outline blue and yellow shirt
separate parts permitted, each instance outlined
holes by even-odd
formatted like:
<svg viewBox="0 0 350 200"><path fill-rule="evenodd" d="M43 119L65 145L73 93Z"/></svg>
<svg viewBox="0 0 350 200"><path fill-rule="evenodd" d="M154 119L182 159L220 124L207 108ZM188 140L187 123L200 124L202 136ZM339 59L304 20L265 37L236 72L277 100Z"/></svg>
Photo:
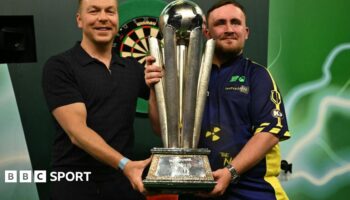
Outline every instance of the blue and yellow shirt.
<svg viewBox="0 0 350 200"><path fill-rule="evenodd" d="M220 67L213 66L211 74L202 125L202 131L199 143L199 147L209 148L211 151L209 158L211 165L213 171L223 167L231 162L234 157L240 152L243 147L254 134L260 132L268 132L276 135L281 141L290 138L283 102L277 86L268 70L264 67L245 58L241 55ZM226 199L288 199L277 178L279 174L281 159L278 143L266 156L262 161L242 175L238 184L229 186L225 195L232 196Z"/></svg>

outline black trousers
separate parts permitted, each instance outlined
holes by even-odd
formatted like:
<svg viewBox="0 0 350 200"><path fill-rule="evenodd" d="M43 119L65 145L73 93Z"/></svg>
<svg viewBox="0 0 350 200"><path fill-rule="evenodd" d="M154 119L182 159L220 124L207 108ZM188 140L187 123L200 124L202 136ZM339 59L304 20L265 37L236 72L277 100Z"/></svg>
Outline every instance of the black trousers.
<svg viewBox="0 0 350 200"><path fill-rule="evenodd" d="M86 182L69 182L65 181L55 182L51 182L51 193L50 200L76 200L80 199L85 200L144 200L145 196L138 192L133 189L128 179L124 176L119 176L117 177L113 177L106 180L99 180L93 179Z"/></svg>

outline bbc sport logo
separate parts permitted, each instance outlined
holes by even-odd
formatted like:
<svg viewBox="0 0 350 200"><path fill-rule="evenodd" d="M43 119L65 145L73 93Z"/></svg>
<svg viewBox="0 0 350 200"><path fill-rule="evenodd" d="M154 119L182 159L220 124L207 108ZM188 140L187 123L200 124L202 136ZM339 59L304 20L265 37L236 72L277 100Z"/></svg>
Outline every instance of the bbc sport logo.
<svg viewBox="0 0 350 200"><path fill-rule="evenodd" d="M29 170L5 170L4 175L5 179L5 183L33 183L31 182L38 183L46 183L47 181L54 182L66 181L69 182L85 182L89 181L91 173L92 172L69 172L53 171L49 173L46 172L48 171L42 170L33 170L35 171Z"/></svg>

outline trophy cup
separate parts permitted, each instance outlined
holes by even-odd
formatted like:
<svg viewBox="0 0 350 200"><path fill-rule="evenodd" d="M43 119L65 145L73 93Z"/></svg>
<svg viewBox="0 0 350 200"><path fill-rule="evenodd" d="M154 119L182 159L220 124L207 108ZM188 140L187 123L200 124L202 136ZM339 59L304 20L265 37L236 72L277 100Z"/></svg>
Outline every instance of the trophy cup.
<svg viewBox="0 0 350 200"><path fill-rule="evenodd" d="M160 16L160 27L164 41L162 46L156 38L149 38L150 54L155 57L157 65L164 68L164 77L155 86L156 97L161 129L161 135L164 148L154 148L151 150L153 157L147 177L143 182L146 189L152 192L169 193L177 193L203 191L210 191L215 185L207 155L210 153L210 149L197 148L200 132L202 118L211 68L214 49L214 42L212 39L207 41L203 51L203 34L202 29L204 16L202 11L199 6L192 2L187 0L178 0L170 3L165 7Z"/></svg>

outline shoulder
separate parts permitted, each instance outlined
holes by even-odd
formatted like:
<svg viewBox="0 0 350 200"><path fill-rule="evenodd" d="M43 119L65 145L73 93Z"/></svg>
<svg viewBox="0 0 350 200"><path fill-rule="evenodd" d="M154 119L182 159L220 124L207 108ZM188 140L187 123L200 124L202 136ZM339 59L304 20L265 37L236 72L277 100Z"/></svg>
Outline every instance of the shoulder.
<svg viewBox="0 0 350 200"><path fill-rule="evenodd" d="M53 77L72 76L73 73L74 75L74 71L72 68L73 64L72 63L74 59L73 49L70 49L63 52L50 57L45 63L42 71L43 79L49 79L49 80Z"/></svg>
<svg viewBox="0 0 350 200"><path fill-rule="evenodd" d="M251 77L254 79L258 79L262 81L268 81L272 80L272 76L270 72L267 67L263 65L251 60L247 58L245 58L245 59L247 63L247 67L250 72Z"/></svg>
<svg viewBox="0 0 350 200"><path fill-rule="evenodd" d="M247 63L247 68L248 66L250 70L255 73L266 73L268 72L268 68L267 70L266 66L263 65L248 58L244 58Z"/></svg>
<svg viewBox="0 0 350 200"><path fill-rule="evenodd" d="M68 63L72 60L74 56L73 55L73 50L72 48L65 51L52 56L45 62L44 69L47 68L53 68L58 65L67 66L67 62Z"/></svg>

